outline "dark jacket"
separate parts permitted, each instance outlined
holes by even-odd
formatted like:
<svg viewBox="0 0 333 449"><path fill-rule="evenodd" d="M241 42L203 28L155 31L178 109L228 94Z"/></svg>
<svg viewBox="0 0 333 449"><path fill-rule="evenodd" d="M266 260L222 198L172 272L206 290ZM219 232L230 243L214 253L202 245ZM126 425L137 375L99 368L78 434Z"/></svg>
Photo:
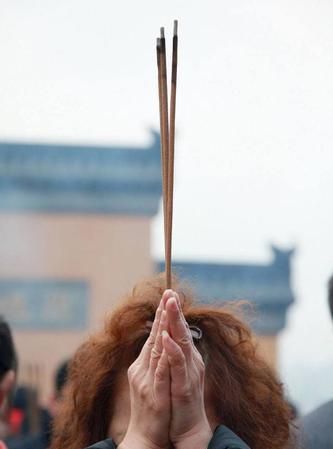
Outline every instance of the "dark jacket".
<svg viewBox="0 0 333 449"><path fill-rule="evenodd" d="M250 449L248 445L247 445L238 437L231 430L224 426L219 426L216 430L209 444L208 449ZM86 449L115 449L116 447L112 440L110 439L95 444Z"/></svg>
<svg viewBox="0 0 333 449"><path fill-rule="evenodd" d="M44 440L39 436L41 435L27 435L19 437L18 437L11 439L10 439L6 442L8 449L47 449L48 445L46 445Z"/></svg>

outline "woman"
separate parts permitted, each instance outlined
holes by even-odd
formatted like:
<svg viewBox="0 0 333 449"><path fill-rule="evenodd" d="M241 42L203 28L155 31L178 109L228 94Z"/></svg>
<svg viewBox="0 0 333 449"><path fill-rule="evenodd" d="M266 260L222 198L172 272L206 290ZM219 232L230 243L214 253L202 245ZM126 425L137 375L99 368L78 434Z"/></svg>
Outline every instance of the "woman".
<svg viewBox="0 0 333 449"><path fill-rule="evenodd" d="M140 284L127 299L107 320L105 328L82 345L72 363L68 389L63 406L55 425L53 449L80 449L111 437L120 449L165 449L171 447L178 449L203 449L208 447L225 448L280 449L286 446L289 438L289 409L283 398L282 387L265 363L259 358L249 329L231 313L220 307L206 307L193 304L191 297L176 285L177 294L170 290L163 293L164 278L156 277L151 281ZM112 446L110 440L102 446L95 446L108 448Z"/></svg>

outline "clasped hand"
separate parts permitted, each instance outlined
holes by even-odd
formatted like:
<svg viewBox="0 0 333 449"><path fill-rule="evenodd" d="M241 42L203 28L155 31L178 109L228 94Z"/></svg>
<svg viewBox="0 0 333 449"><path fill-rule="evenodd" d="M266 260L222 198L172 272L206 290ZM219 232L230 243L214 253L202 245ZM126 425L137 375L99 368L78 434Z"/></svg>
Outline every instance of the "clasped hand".
<svg viewBox="0 0 333 449"><path fill-rule="evenodd" d="M182 312L178 296L173 290L167 290L163 295L156 313L150 334L139 356L128 370L128 377L130 390L131 414L128 429L119 449L165 449L171 447L178 449L206 449L212 436L212 432L206 415L204 401L204 379L205 367L201 356L193 343L192 337Z"/></svg>

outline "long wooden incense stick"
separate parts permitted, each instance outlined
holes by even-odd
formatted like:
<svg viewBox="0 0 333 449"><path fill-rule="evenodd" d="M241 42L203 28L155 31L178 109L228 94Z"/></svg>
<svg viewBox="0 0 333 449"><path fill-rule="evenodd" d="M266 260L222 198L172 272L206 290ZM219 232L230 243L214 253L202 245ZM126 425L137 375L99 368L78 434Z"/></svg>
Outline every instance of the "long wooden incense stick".
<svg viewBox="0 0 333 449"><path fill-rule="evenodd" d="M167 70L166 55L166 45L165 41L164 28L161 26L160 33L160 67L161 71L160 75L161 79L161 106L162 114L161 118L162 126L161 130L162 148L163 160L162 158L163 184L163 200L165 205L164 212L164 223L165 231L164 229L165 241L165 269L167 273L171 271L170 264L170 258L167 253L168 243L168 218L168 193L169 189L168 185L169 179L169 127L168 104ZM167 288L170 288L170 283L167 281Z"/></svg>
<svg viewBox="0 0 333 449"><path fill-rule="evenodd" d="M161 154L162 176L163 205L164 227L164 241L167 242L167 237L166 233L167 229L167 198L164 194L167 190L167 172L166 174L167 167L164 162L166 157L165 151L166 153L164 134L163 114L162 99L162 82L161 59L161 39L157 37L157 43L156 47L157 53L158 79L159 103L160 127L161 149ZM166 252L165 253L165 259L166 257ZM166 251L166 246L164 250Z"/></svg>
<svg viewBox="0 0 333 449"><path fill-rule="evenodd" d="M170 126L169 143L168 166L168 180L167 187L168 191L167 202L168 203L167 210L167 251L166 249L168 265L166 265L166 273L167 285L171 285L171 280L172 242L173 212L173 202L174 180L174 158L175 136L175 125L176 103L177 72L178 54L178 36L177 34L178 22L174 21L173 45L172 56L171 88L170 109Z"/></svg>
<svg viewBox="0 0 333 449"><path fill-rule="evenodd" d="M171 288L171 255L169 252L169 218L168 220L169 212L169 169L169 119L168 96L167 70L166 55L166 45L164 32L164 28L162 26L160 30L161 53L160 51L161 59L160 68L161 66L162 102L162 145L164 158L162 163L164 168L163 169L166 179L164 185L165 190L163 193L163 197L165 197L166 208L165 213L165 222L166 226L165 231L165 260L166 282L166 288Z"/></svg>
<svg viewBox="0 0 333 449"><path fill-rule="evenodd" d="M174 174L175 121L176 101L177 74L178 52L178 35L177 30L178 24L175 20L174 26L172 61L171 86L170 115L170 135L169 131L168 99L167 76L166 51L164 28L161 28L161 35L157 42L158 83L159 91L160 129L161 139L161 147L163 199L164 220L165 256L166 288L172 288L172 233L173 211L173 196Z"/></svg>

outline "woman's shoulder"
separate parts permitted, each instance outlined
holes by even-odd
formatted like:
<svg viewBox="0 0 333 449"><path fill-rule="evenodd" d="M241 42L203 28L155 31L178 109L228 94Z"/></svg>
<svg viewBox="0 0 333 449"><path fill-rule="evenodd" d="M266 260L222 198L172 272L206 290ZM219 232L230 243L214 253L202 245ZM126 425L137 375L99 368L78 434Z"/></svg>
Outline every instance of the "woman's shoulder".
<svg viewBox="0 0 333 449"><path fill-rule="evenodd" d="M215 431L208 447L208 449L250 449L248 445L244 442L233 432L225 426L221 425Z"/></svg>
<svg viewBox="0 0 333 449"><path fill-rule="evenodd" d="M102 441L98 443L96 443L91 446L85 449L115 449L116 447L111 438L106 440ZM1 449L1 445L0 448Z"/></svg>

